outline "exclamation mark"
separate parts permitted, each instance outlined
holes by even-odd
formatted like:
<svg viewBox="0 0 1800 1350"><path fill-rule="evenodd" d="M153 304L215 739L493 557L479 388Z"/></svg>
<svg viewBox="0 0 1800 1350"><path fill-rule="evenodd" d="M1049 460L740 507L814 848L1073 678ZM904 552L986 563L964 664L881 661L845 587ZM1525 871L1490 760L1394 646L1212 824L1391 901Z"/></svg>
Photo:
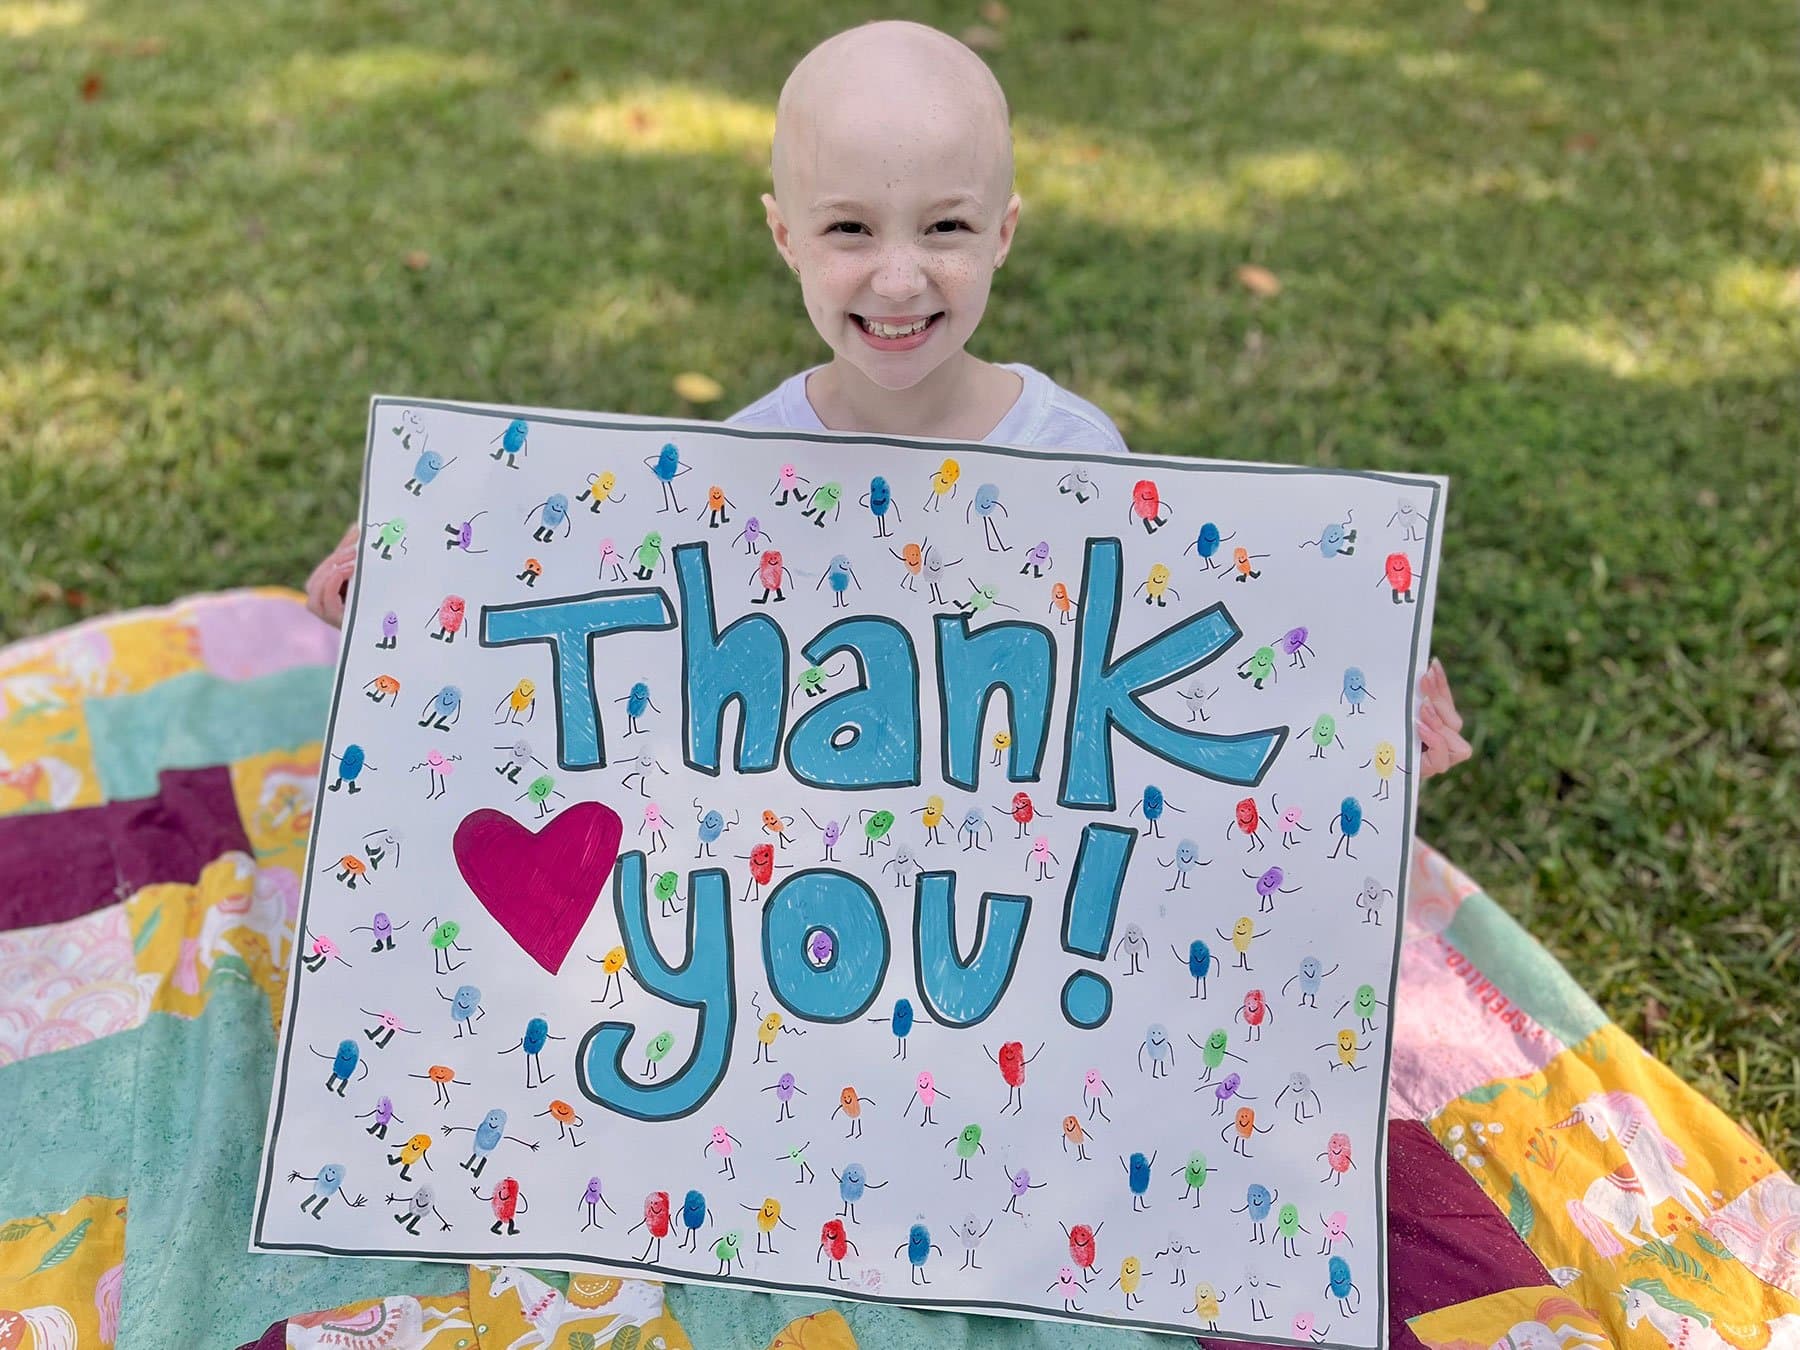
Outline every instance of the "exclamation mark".
<svg viewBox="0 0 1800 1350"><path fill-rule="evenodd" d="M1084 827L1072 878L1066 894L1062 933L1064 951L1103 960L1108 952L1126 870L1138 830L1092 823ZM1088 1030L1102 1025L1111 1014L1113 989L1104 977L1089 970L1076 970L1064 983L1060 1001L1065 1018L1073 1025Z"/></svg>

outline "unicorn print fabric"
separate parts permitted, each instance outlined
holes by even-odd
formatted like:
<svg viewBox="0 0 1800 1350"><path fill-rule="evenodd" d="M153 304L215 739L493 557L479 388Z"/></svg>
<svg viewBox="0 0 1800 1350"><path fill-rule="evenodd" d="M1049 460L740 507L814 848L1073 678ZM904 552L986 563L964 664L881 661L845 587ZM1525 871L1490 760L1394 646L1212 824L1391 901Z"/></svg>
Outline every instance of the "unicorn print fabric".
<svg viewBox="0 0 1800 1350"><path fill-rule="evenodd" d="M1427 656L1446 484L1441 478L789 431L378 398L371 407L362 539L324 747L251 1249L605 1269L622 1275L1214 1336L1376 1347L1388 1322L1383 1168L1394 989L1413 844L1415 679Z"/></svg>

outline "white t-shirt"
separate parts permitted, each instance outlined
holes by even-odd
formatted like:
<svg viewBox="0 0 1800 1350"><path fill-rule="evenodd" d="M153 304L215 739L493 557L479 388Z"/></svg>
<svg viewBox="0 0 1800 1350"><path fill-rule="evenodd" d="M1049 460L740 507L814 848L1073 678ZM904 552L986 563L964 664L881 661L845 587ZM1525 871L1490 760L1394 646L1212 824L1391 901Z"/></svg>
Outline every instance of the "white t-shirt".
<svg viewBox="0 0 1800 1350"><path fill-rule="evenodd" d="M1022 377L1024 384L1015 404L984 439L984 443L1071 450L1094 453L1122 453L1129 450L1113 421L1095 405L1068 390L1035 368L1021 363L999 363ZM820 431L826 429L805 393L806 377L823 365L796 373L766 395L726 418L726 424L745 427Z"/></svg>

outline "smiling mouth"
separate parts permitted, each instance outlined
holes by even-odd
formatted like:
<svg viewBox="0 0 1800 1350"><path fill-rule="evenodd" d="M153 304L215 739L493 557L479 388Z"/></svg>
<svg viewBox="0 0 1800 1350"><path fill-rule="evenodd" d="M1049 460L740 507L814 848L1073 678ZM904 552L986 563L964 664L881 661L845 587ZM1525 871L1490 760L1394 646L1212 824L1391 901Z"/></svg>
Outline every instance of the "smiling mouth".
<svg viewBox="0 0 1800 1350"><path fill-rule="evenodd" d="M945 312L941 311L902 323L874 320L861 315L851 314L864 330L877 337L896 339L915 335L942 318Z"/></svg>

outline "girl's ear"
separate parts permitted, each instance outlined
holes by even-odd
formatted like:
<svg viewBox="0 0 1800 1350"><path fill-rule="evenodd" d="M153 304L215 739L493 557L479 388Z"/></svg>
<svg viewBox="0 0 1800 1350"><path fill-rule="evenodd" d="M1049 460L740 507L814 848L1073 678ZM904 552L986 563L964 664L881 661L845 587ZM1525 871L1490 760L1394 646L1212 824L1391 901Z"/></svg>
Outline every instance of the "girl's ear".
<svg viewBox="0 0 1800 1350"><path fill-rule="evenodd" d="M1007 208L1000 224L1000 248L994 263L996 271L1001 267L1010 251L1022 203L1018 194L1014 193L1010 197Z"/></svg>
<svg viewBox="0 0 1800 1350"><path fill-rule="evenodd" d="M792 257L790 249L790 233L774 195L765 193L760 197L765 209L766 220L777 250L791 270L797 274L798 268Z"/></svg>

